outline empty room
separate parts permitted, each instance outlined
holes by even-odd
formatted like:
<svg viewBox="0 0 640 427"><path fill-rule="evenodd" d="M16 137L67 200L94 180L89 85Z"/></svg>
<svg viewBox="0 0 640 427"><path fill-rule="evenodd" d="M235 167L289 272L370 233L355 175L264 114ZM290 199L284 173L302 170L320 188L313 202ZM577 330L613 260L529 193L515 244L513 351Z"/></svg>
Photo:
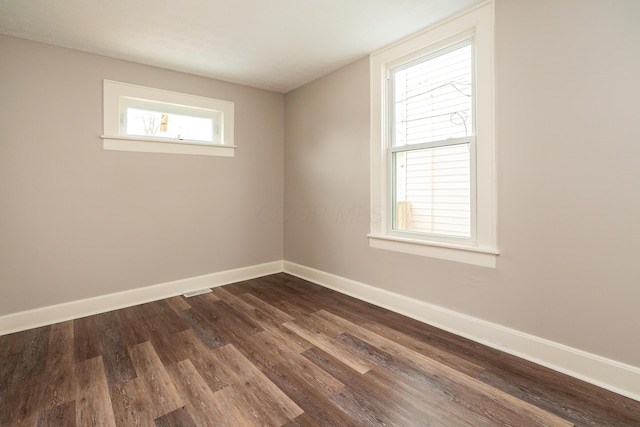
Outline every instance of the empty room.
<svg viewBox="0 0 640 427"><path fill-rule="evenodd" d="M194 0L170 1L2 0L0 12L0 426L640 426L640 142L637 130L640 90L640 0Z"/></svg>

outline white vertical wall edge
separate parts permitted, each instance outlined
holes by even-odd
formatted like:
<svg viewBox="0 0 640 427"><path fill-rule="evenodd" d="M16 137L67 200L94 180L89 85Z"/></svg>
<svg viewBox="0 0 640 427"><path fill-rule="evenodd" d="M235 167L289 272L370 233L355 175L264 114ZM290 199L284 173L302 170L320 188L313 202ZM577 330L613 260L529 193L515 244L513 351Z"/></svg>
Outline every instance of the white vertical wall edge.
<svg viewBox="0 0 640 427"><path fill-rule="evenodd" d="M483 344L566 374L635 400L640 401L640 367L636 367L570 347L535 336L453 311L405 296L332 274L290 262L284 261L284 272L404 315Z"/></svg>
<svg viewBox="0 0 640 427"><path fill-rule="evenodd" d="M218 272L200 276L173 281L146 287L51 306L10 314L0 317L0 335L11 333L101 313L183 294L185 292L206 288L210 288L272 274L283 272L283 261L273 262Z"/></svg>

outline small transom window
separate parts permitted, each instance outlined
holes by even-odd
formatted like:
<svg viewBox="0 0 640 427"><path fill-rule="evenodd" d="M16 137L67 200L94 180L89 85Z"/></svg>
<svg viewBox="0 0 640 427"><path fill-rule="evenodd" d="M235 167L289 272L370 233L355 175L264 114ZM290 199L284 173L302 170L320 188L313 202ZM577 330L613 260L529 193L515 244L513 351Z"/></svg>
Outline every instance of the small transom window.
<svg viewBox="0 0 640 427"><path fill-rule="evenodd" d="M104 148L112 150L234 156L233 125L234 103L232 102L105 80L104 85Z"/></svg>

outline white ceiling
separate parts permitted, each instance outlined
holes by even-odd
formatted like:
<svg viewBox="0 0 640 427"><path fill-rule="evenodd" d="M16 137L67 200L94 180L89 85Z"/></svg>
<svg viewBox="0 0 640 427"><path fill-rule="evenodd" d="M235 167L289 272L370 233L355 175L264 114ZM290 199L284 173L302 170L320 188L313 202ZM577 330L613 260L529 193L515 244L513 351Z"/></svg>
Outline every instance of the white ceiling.
<svg viewBox="0 0 640 427"><path fill-rule="evenodd" d="M479 0L172 0L0 0L0 33L126 60L190 73L285 93L462 10L481 1Z"/></svg>

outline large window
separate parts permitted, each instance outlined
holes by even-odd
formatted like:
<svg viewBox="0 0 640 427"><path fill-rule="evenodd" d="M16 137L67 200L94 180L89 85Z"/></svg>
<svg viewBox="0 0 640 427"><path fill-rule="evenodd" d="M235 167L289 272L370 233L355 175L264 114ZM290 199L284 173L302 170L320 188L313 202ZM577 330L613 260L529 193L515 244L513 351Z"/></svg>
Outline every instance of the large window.
<svg viewBox="0 0 640 427"><path fill-rule="evenodd" d="M493 267L497 253L495 238L495 202L493 110L492 3L485 4L393 46L371 55L372 215L370 243L374 247Z"/></svg>
<svg viewBox="0 0 640 427"><path fill-rule="evenodd" d="M233 135L234 103L227 101L105 80L104 85L104 148L111 150L152 152L230 156L234 155Z"/></svg>
<svg viewBox="0 0 640 427"><path fill-rule="evenodd" d="M471 239L473 234L471 220L474 209L471 181L471 166L474 162L473 154L475 142L474 131L472 39L463 41L462 46L454 46L421 58L417 62L391 69L389 85L390 118L393 122L390 156L393 182L392 191L393 229L442 237L461 239Z"/></svg>

